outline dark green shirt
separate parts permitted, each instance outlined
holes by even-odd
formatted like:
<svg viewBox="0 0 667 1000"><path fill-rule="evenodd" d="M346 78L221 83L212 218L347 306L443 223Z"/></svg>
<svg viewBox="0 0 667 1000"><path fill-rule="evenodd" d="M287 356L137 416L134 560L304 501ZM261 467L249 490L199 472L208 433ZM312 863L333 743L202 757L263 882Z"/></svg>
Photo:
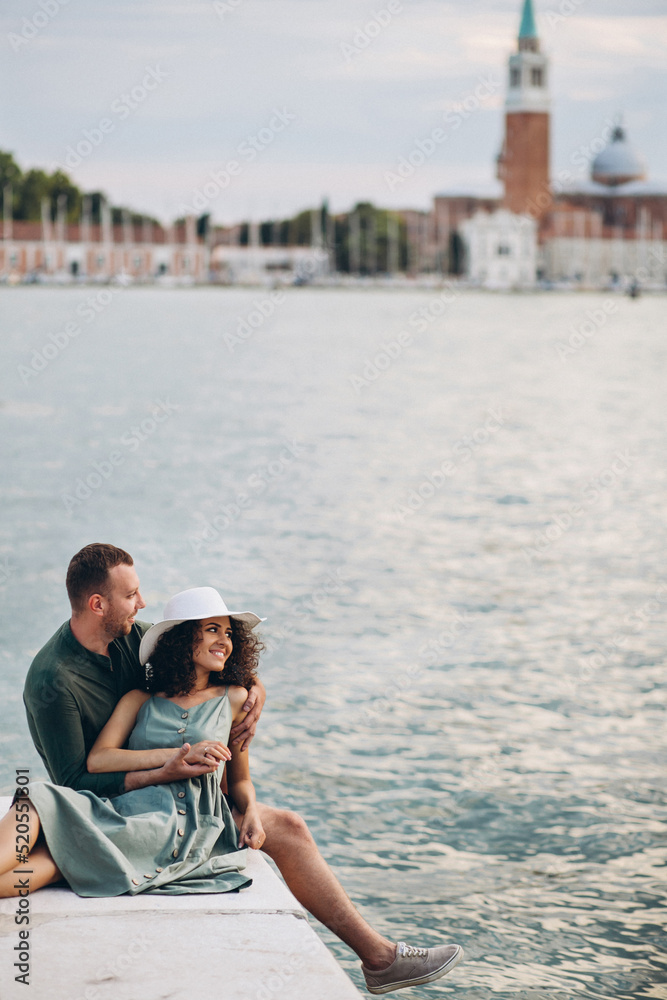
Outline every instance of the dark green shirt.
<svg viewBox="0 0 667 1000"><path fill-rule="evenodd" d="M121 697L131 689L145 689L145 673L139 662L139 646L143 634L150 627L148 623L135 622L130 633L109 643L109 657L89 651L76 640L67 621L35 656L27 674L24 691L24 699L31 736L53 782L79 790L87 789L101 796L113 796L124 792L125 772L92 774L87 771L87 755Z"/></svg>

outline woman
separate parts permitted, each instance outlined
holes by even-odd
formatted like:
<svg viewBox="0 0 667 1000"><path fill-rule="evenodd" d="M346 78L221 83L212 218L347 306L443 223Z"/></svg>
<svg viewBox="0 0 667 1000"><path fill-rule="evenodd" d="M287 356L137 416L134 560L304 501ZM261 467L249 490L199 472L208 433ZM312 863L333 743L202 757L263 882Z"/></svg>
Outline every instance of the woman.
<svg viewBox="0 0 667 1000"><path fill-rule="evenodd" d="M121 699L90 752L87 764L90 772L141 771L152 783L111 799L48 783L33 783L28 798L18 799L0 824L0 896L16 895L17 850L30 850L30 891L63 878L81 896L109 896L147 892L179 893L232 891L252 883L244 874L246 847L261 848L264 838L248 766L248 754L227 747L230 728L246 716L242 708L255 675L261 643L251 632L262 619L250 612L229 612L219 594L211 588L195 588L176 595L166 606L164 620L146 631L140 647L141 663L148 664L148 691L132 690ZM242 817L240 831L235 827L228 803L220 788L220 764L226 765L228 789ZM18 831L28 828L20 843Z"/></svg>

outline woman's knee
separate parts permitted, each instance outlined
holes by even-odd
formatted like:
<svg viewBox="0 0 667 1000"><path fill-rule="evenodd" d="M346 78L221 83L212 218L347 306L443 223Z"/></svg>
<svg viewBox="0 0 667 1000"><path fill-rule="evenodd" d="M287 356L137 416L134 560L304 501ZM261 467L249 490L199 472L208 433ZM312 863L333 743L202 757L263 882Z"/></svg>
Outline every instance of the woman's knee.
<svg viewBox="0 0 667 1000"><path fill-rule="evenodd" d="M45 843L40 843L30 854L28 869L21 869L20 864L13 870L0 875L0 898L25 897L38 889L62 880L62 876Z"/></svg>

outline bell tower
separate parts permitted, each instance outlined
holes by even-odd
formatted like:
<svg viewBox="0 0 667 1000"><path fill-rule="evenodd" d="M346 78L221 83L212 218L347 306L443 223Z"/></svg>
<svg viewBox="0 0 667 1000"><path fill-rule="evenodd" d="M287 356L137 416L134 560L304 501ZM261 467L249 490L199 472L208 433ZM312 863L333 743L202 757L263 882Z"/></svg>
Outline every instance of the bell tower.
<svg viewBox="0 0 667 1000"><path fill-rule="evenodd" d="M549 174L550 134L550 104L548 86L548 59L541 51L536 27L532 0L524 0L517 50L509 57L509 75L505 111L505 135L502 152L498 158L498 177L504 184L503 206L515 214L528 214L539 220L549 209L552 201Z"/></svg>

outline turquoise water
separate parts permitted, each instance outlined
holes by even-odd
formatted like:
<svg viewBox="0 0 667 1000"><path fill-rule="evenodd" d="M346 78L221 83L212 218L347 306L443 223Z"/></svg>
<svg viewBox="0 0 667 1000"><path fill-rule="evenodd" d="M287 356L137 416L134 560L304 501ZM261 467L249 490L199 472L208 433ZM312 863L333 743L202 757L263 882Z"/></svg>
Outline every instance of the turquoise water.
<svg viewBox="0 0 667 1000"><path fill-rule="evenodd" d="M301 811L356 904L382 932L419 944L458 940L468 958L449 978L410 995L553 999L665 997L665 660L667 589L665 562L665 301L578 294L517 296L429 291L293 289L276 303L265 290L0 289L2 469L0 556L3 640L0 679L0 793L10 792L16 766L44 775L27 733L19 694L31 657L67 615L63 579L69 557L87 541L113 541L134 554L150 619L173 592L192 585L216 585L229 600L268 616L263 677L270 696L252 752L253 773L262 799ZM321 933L358 985L358 962L334 937Z"/></svg>

